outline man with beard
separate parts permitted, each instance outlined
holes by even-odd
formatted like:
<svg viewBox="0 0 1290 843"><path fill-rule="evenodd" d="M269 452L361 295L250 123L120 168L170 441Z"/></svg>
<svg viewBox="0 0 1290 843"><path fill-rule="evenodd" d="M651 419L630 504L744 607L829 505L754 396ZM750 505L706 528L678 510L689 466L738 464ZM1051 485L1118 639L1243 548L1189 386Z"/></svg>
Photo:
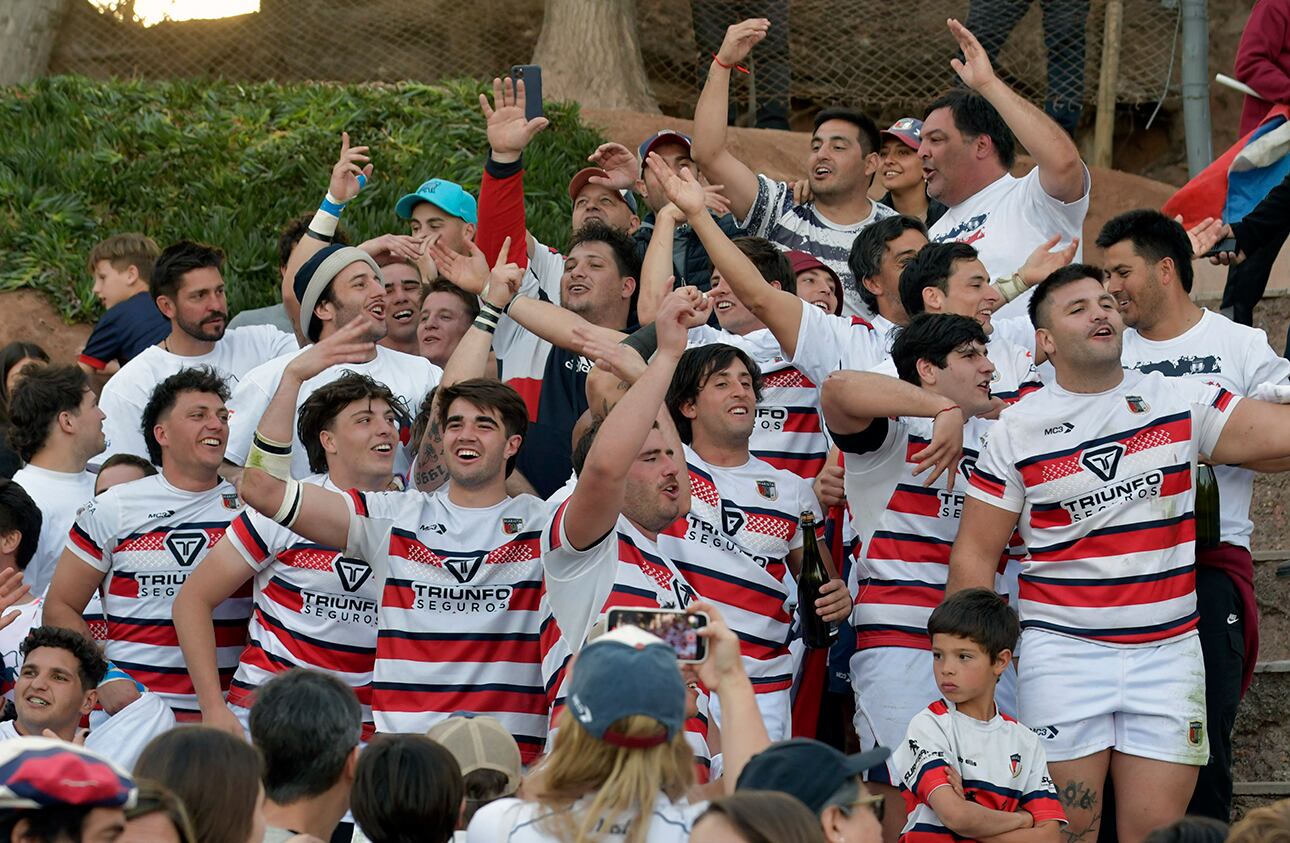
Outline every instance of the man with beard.
<svg viewBox="0 0 1290 843"><path fill-rule="evenodd" d="M286 267L300 305L299 330L313 344L332 336L356 319L367 325L362 358L321 369L298 390L298 407L316 388L335 380L347 371L359 372L386 386L407 407L419 407L426 394L439 383L443 370L423 358L374 344L386 336L386 293L383 276L375 260L364 250L329 242L345 204L355 198L372 173L364 146L350 147L348 135L344 133L340 157L331 174L327 199L311 224L310 235L300 238ZM236 386L229 403L230 427L226 460L241 467L251 450L254 432L290 363L308 349L297 349L253 368ZM410 420L400 428L394 466L395 474L406 475L412 460L406 448L411 436ZM294 444L291 476L302 479L310 474L307 457L294 429L288 442L278 443L282 448Z"/></svg>
<svg viewBox="0 0 1290 843"><path fill-rule="evenodd" d="M227 331L228 311L222 270L225 254L215 246L184 240L168 246L157 259L148 288L160 312L172 322L169 335L128 362L105 384L98 402L107 418L104 424L105 450L91 462L96 465L117 452L149 456L138 421L156 385L184 368L208 366L228 383L235 384L256 365L298 348L294 337L268 325L254 325Z"/></svg>
<svg viewBox="0 0 1290 843"><path fill-rule="evenodd" d="M867 192L878 167L879 133L872 119L851 108L827 108L816 114L810 152L806 165L812 201L797 204L790 185L755 173L731 153L726 144L727 105L731 70L743 63L755 45L766 37L771 21L751 18L731 26L710 68L706 84L696 106L692 157L710 181L721 185L738 224L746 233L769 239L784 248L805 251L821 260L838 274L845 291L844 314L867 316L847 260L854 238L865 226L896 213L889 207L869 200Z"/></svg>
<svg viewBox="0 0 1290 843"><path fill-rule="evenodd" d="M1116 298L1125 326L1122 361L1125 368L1220 385L1237 395L1257 395L1261 384L1290 384L1290 363L1270 348L1265 333L1199 307L1191 299L1193 246L1183 226L1157 211L1144 209L1126 212L1105 223L1096 242L1104 250L1109 292ZM1254 604L1253 563L1249 548L1253 525L1250 516L1254 471L1235 465L1213 466L1219 489L1219 543L1213 547L1196 547L1198 628L1205 665L1210 760L1201 773L1188 811L1226 821L1230 815L1232 788L1231 734L1240 699L1251 678L1258 651L1258 615ZM1232 647L1233 636L1244 637L1244 649Z"/></svg>

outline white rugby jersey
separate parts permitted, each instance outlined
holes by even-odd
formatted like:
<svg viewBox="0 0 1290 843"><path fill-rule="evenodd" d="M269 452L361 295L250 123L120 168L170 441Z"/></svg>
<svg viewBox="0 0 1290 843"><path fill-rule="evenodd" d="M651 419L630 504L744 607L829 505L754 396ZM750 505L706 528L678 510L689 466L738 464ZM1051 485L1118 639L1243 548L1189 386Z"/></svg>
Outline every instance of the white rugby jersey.
<svg viewBox="0 0 1290 843"><path fill-rule="evenodd" d="M798 519L805 510L814 513L818 530L823 531L823 518L811 485L801 478L753 457L740 467L710 466L689 446L685 447L691 486L691 512L659 535L658 550L674 561L677 569L704 600L713 601L739 639L745 666L757 693L768 693L791 688L793 668L788 646L792 621L786 556L803 545Z"/></svg>
<svg viewBox="0 0 1290 843"><path fill-rule="evenodd" d="M595 623L613 607L684 609L698 596L674 561L655 542L642 534L625 516L619 515L615 527L599 543L581 551L571 548L565 532L564 516L568 503L567 499L555 509L540 538L544 579L544 623L542 631L543 677L554 723L563 707L565 673L572 654L582 647ZM706 745L707 731L706 703L700 698L699 715L686 721L685 730L695 755L701 781L705 781L710 762Z"/></svg>
<svg viewBox="0 0 1290 843"><path fill-rule="evenodd" d="M995 334L988 338L987 353L995 367L990 388L991 396L1011 404L1042 388L1044 384L1034 365L1031 353L1024 348L1013 344ZM889 357L872 370L892 377L898 377L898 371L893 358Z"/></svg>
<svg viewBox="0 0 1290 843"><path fill-rule="evenodd" d="M230 522L243 509L234 487L223 481L206 492L188 492L174 487L160 474L112 487L85 505L72 526L67 548L105 575L101 590L108 631L104 656L167 702L181 720L198 718L200 710L173 625L172 604L185 580L223 536ZM227 689L245 644L251 605L249 583L213 610L217 662L222 688Z"/></svg>
<svg viewBox="0 0 1290 843"><path fill-rule="evenodd" d="M1122 362L1126 368L1201 381L1243 396L1248 395L1258 384L1267 382L1284 384L1290 382L1290 361L1277 355L1269 345L1264 331L1236 323L1214 312L1203 310L1200 321L1178 337L1165 341L1148 340L1132 329L1125 329ZM1219 488L1220 536L1222 541L1249 548L1253 525L1249 515L1255 472L1236 466L1213 466Z"/></svg>
<svg viewBox="0 0 1290 843"><path fill-rule="evenodd" d="M456 712L467 711L495 717L514 735L526 764L534 759L545 744L548 702L542 679L540 643L542 572L538 538L547 517L547 504L534 496L520 495L488 508L474 509L453 505L446 490L433 493L365 493L350 489L345 496L351 511L347 556L369 560L380 596L379 623L373 679L372 706L377 732L421 733Z"/></svg>
<svg viewBox="0 0 1290 843"><path fill-rule="evenodd" d="M231 391L248 372L265 362L299 349L295 337L268 325L255 325L227 330L209 354L194 356L175 355L157 346L151 346L125 364L104 386L98 403L105 416L103 430L107 444L104 452L90 462L96 465L115 453L130 453L148 459L148 454L141 427L143 412L155 388L161 381L185 368L209 366L224 379Z"/></svg>
<svg viewBox="0 0 1290 843"><path fill-rule="evenodd" d="M365 737L372 733L371 697L373 664L375 658L380 584L365 560L313 543L258 512L247 508L232 521L226 539L255 572L254 603L247 644L229 688L228 703L251 708L256 690L278 673L297 667L324 671L337 677L353 688L363 708ZM340 493L327 475L315 475L304 481Z"/></svg>
<svg viewBox="0 0 1290 843"><path fill-rule="evenodd" d="M409 415L408 422L399 429L399 446L395 450L394 473L406 476L412 464L408 446L411 435L411 419L415 417L426 394L440 383L443 370L423 358L377 345L374 360L362 363L332 366L301 384L296 403L297 411L314 391L336 380L349 371L365 375L386 386L403 402ZM244 465L257 426L279 385L285 368L305 349L298 349L295 353L281 356L251 370L236 387L229 402L229 436L225 459L237 465ZM293 424L292 477L305 478L311 474L306 453L299 439L298 430Z"/></svg>
<svg viewBox="0 0 1290 843"><path fill-rule="evenodd" d="M958 712L952 702L937 700L912 718L904 740L894 748L891 764L902 775L899 785L909 815L899 840L903 843L956 843L962 839L944 826L930 806L930 795L938 788L950 785L950 769L960 775L964 798L986 808L1010 813L1024 810L1032 815L1036 826L1053 820L1065 825L1067 819L1048 771L1046 756L1036 734L1001 712L988 721L981 721Z"/></svg>
<svg viewBox="0 0 1290 843"><path fill-rule="evenodd" d="M1119 386L1099 394L1075 394L1053 384L1005 410L993 428L970 479L968 495L1019 515L1019 533L1029 551L1021 563L1018 606L1022 625L1108 644L1145 646L1178 637L1196 627L1194 477L1198 456L1212 451L1239 398L1224 389L1194 381L1128 371Z"/></svg>
<svg viewBox="0 0 1290 843"><path fill-rule="evenodd" d="M846 494L853 510L865 516L855 521L861 548L856 574L858 590L851 621L856 633L856 649L893 646L930 650L926 626L932 610L944 600L950 552L958 531L968 477L992 422L973 417L964 425L963 454L953 492L947 491L948 475L942 475L932 486L924 486L925 474L915 476L913 456L930 445L933 419L902 417L895 420L875 419L870 429L852 436L838 436L838 443L844 454ZM857 454L858 440L873 439L873 449ZM1001 578L996 579L996 588L1006 594Z"/></svg>
<svg viewBox="0 0 1290 843"><path fill-rule="evenodd" d="M841 317L826 313L803 300L801 304L802 312L795 353L791 363L815 384L822 385L829 374L839 370L870 371L874 369L890 357L890 341L886 335L876 330L870 323L859 317Z"/></svg>
<svg viewBox="0 0 1290 843"><path fill-rule="evenodd" d="M757 363L763 374L762 396L756 407L756 419L749 445L751 454L776 468L787 470L812 482L824 467L830 445L822 422L818 385L785 359L779 345L770 329L760 329L742 336L704 325L689 329L689 348L714 343L724 343L741 349Z"/></svg>

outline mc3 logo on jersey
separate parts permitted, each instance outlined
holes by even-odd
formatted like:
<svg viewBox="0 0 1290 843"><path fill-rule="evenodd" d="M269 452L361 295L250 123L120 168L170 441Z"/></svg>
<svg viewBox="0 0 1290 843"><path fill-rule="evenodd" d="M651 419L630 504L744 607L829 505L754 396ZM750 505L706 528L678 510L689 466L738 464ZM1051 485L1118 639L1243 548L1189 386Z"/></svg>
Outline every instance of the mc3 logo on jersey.
<svg viewBox="0 0 1290 843"><path fill-rule="evenodd" d="M364 561L359 559L337 555L333 563L333 568L337 574L343 588L347 592L354 592L361 588L372 574L372 568Z"/></svg>
<svg viewBox="0 0 1290 843"><path fill-rule="evenodd" d="M190 567L196 562L202 551L206 548L208 540L205 532L178 532L168 535L164 544L181 567Z"/></svg>
<svg viewBox="0 0 1290 843"><path fill-rule="evenodd" d="M1125 452L1124 446L1118 442L1085 451L1079 460L1081 464L1102 481L1110 481L1115 477L1120 462Z"/></svg>

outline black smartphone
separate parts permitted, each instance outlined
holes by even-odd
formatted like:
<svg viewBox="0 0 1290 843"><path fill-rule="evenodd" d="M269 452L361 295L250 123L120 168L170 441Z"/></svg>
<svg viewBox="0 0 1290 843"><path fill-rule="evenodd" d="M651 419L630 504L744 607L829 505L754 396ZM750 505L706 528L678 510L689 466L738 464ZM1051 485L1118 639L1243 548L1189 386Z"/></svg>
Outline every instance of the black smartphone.
<svg viewBox="0 0 1290 843"><path fill-rule="evenodd" d="M1202 256L1206 258L1213 257L1226 252L1235 252L1237 248L1235 238L1229 237L1219 242Z"/></svg>
<svg viewBox="0 0 1290 843"><path fill-rule="evenodd" d="M532 120L543 116L542 80L541 67L537 65L514 65L511 70L511 78L514 83L524 81L526 98L525 115L527 120Z"/></svg>
<svg viewBox="0 0 1290 843"><path fill-rule="evenodd" d="M607 618L607 629L612 630L621 626L635 626L660 638L673 648L679 663L701 663L707 659L707 640L698 635L698 631L708 624L709 619L705 612L690 613L666 609L632 608L610 608Z"/></svg>

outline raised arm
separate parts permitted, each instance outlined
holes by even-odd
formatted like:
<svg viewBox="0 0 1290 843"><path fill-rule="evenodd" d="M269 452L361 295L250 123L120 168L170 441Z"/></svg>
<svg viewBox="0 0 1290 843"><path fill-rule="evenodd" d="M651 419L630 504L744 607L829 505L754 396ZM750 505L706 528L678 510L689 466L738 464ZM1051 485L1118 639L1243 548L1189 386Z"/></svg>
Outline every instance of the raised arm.
<svg viewBox="0 0 1290 843"><path fill-rule="evenodd" d="M708 641L708 658L698 668L699 679L719 700L722 716L721 726L723 763L722 783L725 794L734 792L737 779L749 759L769 746L770 740L756 700L752 684L746 672L740 652L738 638L730 629L717 609L709 603L700 601L691 604L686 610L691 613L702 612L709 616L709 624L697 633Z"/></svg>
<svg viewBox="0 0 1290 843"><path fill-rule="evenodd" d="M217 661L217 644L213 620L213 610L253 576L253 570L241 557L226 533L184 583L174 601L172 612L177 636L187 669L194 686L204 725L219 728L240 738L245 734L241 723L229 708L221 687Z"/></svg>
<svg viewBox="0 0 1290 843"><path fill-rule="evenodd" d="M670 203L657 212L650 239L642 264L637 309L639 323L643 325L653 322L659 305L673 288L675 280L673 272L673 246L676 226L686 217L674 204Z"/></svg>
<svg viewBox="0 0 1290 843"><path fill-rule="evenodd" d="M693 229L698 235L714 266L739 300L755 314L772 332L788 360L794 358L801 320L802 302L797 296L769 284L748 258L738 249L705 208L703 188L688 169L677 175L659 156L651 153L646 165L651 168L662 185L669 200L685 213Z"/></svg>
<svg viewBox="0 0 1290 843"><path fill-rule="evenodd" d="M348 132L342 132L339 159L332 169L328 191L305 236L300 238L291 253L285 270L287 279L293 279L298 271L311 257L330 243L339 222L340 215L347 203L357 196L373 172L366 145L351 147Z"/></svg>
<svg viewBox="0 0 1290 843"><path fill-rule="evenodd" d="M574 549L586 549L604 537L613 527L623 507L627 474L638 458L650 461L678 458L676 454L656 453L640 454L651 429L658 423L661 430L668 414L661 410L673 373L686 345L685 319L706 306L698 289L686 287L671 294L660 309L656 323L659 336L658 349L648 367L603 421L585 461L566 511L566 534ZM599 359L614 351L617 343L601 346L588 342L587 354Z"/></svg>
<svg viewBox="0 0 1290 843"><path fill-rule="evenodd" d="M964 55L964 59L952 58L951 66L966 85L980 94L993 105L1019 142L1036 161L1041 184L1048 195L1068 204L1081 198L1085 191L1085 171L1079 152L1072 139L1043 111L1023 98L996 76L986 52L974 35L956 19L948 19L948 26Z"/></svg>
<svg viewBox="0 0 1290 843"><path fill-rule="evenodd" d="M509 77L505 80L494 78L492 104L485 93L480 95L480 106L486 120L490 152L480 190L476 239L489 261L497 257L505 238L511 237L509 260L523 267L537 242L526 231L524 201L522 152L533 138L549 124L544 116L529 121L525 115L525 87L522 80L515 84Z"/></svg>
<svg viewBox="0 0 1290 843"><path fill-rule="evenodd" d="M691 151L693 158L710 182L722 184L731 210L737 219L745 218L753 206L758 190L757 176L750 168L728 151L726 143L730 76L732 71L743 64L755 45L765 38L771 24L768 19L758 18L743 21L730 26L716 57L710 65L707 79L695 108L694 129Z"/></svg>

